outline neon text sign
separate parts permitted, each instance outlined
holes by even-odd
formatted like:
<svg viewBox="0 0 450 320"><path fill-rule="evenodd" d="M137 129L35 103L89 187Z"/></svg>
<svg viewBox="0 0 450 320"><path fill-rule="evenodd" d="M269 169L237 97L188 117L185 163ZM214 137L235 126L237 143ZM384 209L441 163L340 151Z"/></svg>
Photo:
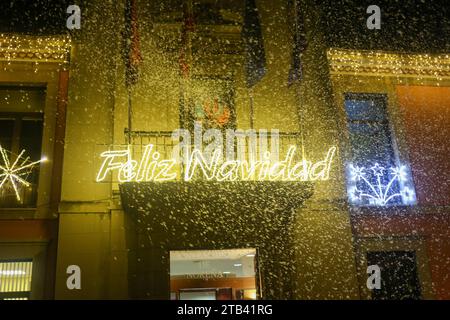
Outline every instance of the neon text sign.
<svg viewBox="0 0 450 320"><path fill-rule="evenodd" d="M278 130L255 129L243 130L228 129L224 131L215 129L203 130L201 122L195 122L193 134L185 129L179 129L172 132L172 139L175 143L170 158L164 160L153 144L144 145L138 157L130 145L120 150L111 150L101 153L102 162L96 178L96 182L102 182L107 180L110 174L115 175L117 182L146 182L153 181L158 182L178 180L191 181L195 179L204 179L210 181L302 181L328 180L332 161L336 151L336 147L330 147L321 160L314 163L306 159L304 152L299 156L296 145L290 145L282 157L280 150L280 135Z"/></svg>
<svg viewBox="0 0 450 320"><path fill-rule="evenodd" d="M294 161L297 149L295 145L290 146L283 160L279 161L272 160L270 152L266 152L261 160L227 160L222 157L221 150L214 151L210 157L200 150L194 148L184 166L183 174L179 174L177 168L181 161L174 159L161 159L161 155L151 143L144 147L141 159L139 161L132 158L132 152L130 146L125 150L116 150L106 151L101 154L102 162L96 178L97 182L105 181L110 173L115 173L119 182L156 182L171 181L181 179L185 181L192 181L200 176L209 181L254 181L258 180L275 181L303 181L328 180L332 161L337 147L330 147L323 160L314 163L304 159L298 162Z"/></svg>

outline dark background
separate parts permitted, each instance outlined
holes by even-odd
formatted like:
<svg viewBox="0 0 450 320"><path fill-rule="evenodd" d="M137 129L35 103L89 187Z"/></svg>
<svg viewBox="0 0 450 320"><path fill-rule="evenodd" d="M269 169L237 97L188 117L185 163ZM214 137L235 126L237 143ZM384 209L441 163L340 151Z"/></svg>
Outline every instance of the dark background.
<svg viewBox="0 0 450 320"><path fill-rule="evenodd" d="M322 9L323 23L327 39L328 46L344 48L363 49L378 49L398 51L427 52L450 52L450 46L450 0L316 0L315 4ZM65 26L68 15L66 11L67 5L76 4L81 7L83 16L83 5L89 3L89 0L1 0L0 5L0 32L5 33L48 34L55 34L68 32ZM370 30L366 29L367 7L372 4L376 4L381 8L382 16L382 25L381 30ZM147 0L156 2L162 5L175 1Z"/></svg>
<svg viewBox="0 0 450 320"><path fill-rule="evenodd" d="M327 28L327 37L329 46L344 48L402 51L433 52L450 52L450 0L367 0L363 1L351 0L321 0L316 2L323 6L322 12ZM378 5L381 10L381 30L369 30L366 26L366 20L370 15L366 13L367 7L373 4Z"/></svg>
<svg viewBox="0 0 450 320"><path fill-rule="evenodd" d="M66 25L66 20L69 15L66 12L67 7L72 4L76 4L81 6L83 1L65 0L0 0L0 32L5 33L47 34L55 34L67 32Z"/></svg>

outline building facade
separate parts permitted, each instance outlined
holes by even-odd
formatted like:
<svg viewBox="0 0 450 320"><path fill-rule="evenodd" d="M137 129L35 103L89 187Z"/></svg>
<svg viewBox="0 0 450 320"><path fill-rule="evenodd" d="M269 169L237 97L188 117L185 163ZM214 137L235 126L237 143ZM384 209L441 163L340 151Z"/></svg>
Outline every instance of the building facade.
<svg viewBox="0 0 450 320"><path fill-rule="evenodd" d="M246 71L246 50L242 35L246 20L242 1L204 1L168 1L165 7L143 1L134 1L140 42L123 40L128 22L123 14L127 1L114 4L97 0L83 6L82 27L63 36L2 34L0 49L0 141L2 148L0 215L0 298L57 299L450 299L450 232L450 171L446 139L450 136L450 56L445 53L379 50L331 46L325 25L327 8L312 1L300 1L305 39L301 55L301 77L296 81L288 81L293 56L293 24L298 26L293 2L256 0L262 35L266 70L260 81L249 87ZM280 155L277 165L284 173L246 179L241 172L210 176L211 169L202 169L200 157L191 177L186 163L177 163L165 174L157 171L182 150L175 149L183 136L189 151L206 148L211 139L197 140L195 133L206 134L206 129L214 129L226 141L226 129L255 135L231 141L232 150L249 160L253 140L260 157L263 146ZM129 44L143 57L135 60L139 70L138 80L132 83L123 52ZM367 266L378 266L381 271L381 288L369 290ZM20 164L24 170L17 180L9 167ZM77 288L72 273L80 271L81 287ZM295 145L291 161L286 160ZM204 126L196 131L195 123Z"/></svg>

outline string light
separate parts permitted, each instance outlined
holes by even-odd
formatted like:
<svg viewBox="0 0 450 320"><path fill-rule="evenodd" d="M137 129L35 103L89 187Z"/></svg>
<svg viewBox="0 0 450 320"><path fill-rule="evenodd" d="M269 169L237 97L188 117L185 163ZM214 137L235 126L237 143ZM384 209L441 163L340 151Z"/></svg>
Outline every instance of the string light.
<svg viewBox="0 0 450 320"><path fill-rule="evenodd" d="M327 55L330 62L330 68L331 74L348 74L353 75L360 74L396 76L407 77L430 78L437 80L450 77L450 55L446 54L403 54L378 51L361 50L357 51L333 48L328 50Z"/></svg>
<svg viewBox="0 0 450 320"><path fill-rule="evenodd" d="M290 146L288 151L283 161L272 161L270 152L266 152L262 160L232 160L224 161L220 158L222 154L220 150L215 150L209 160L200 150L194 149L188 159L183 177L184 181L191 181L200 174L208 181L253 181L257 180L276 181L311 181L320 180L325 181L329 179L330 170L336 147L330 147L324 159L315 163L304 159L294 164L294 156L296 152L296 146ZM155 151L153 144L145 146L142 158L139 162L131 158L131 151L129 147L125 150L115 150L102 152L100 156L104 160L97 174L96 182L104 182L110 172L118 171L117 176L119 183L130 182L146 182L151 181L158 182L175 180L179 177L173 170L177 163L176 159L161 160L159 152Z"/></svg>
<svg viewBox="0 0 450 320"><path fill-rule="evenodd" d="M4 150L0 144L0 151L2 163L0 166L0 190L8 182L11 184L15 192L16 197L18 201L21 201L18 186L21 185L28 187L30 186L30 182L26 181L24 177L27 176L36 165L47 160L45 157L37 161L31 162L29 161L29 157L23 157L25 150L22 150L20 154L16 157L15 161L11 164L10 160L7 153L5 149Z"/></svg>
<svg viewBox="0 0 450 320"><path fill-rule="evenodd" d="M34 36L20 35L0 34L0 61L6 61L8 64L12 61L29 61L50 62L64 64L68 64L71 45L71 40L69 36L40 36L38 37Z"/></svg>
<svg viewBox="0 0 450 320"><path fill-rule="evenodd" d="M384 206L397 203L400 200L402 204L414 204L416 199L415 193L405 165L394 167L386 168L376 163L369 168L362 167L352 164L348 166L349 173L348 194L350 202L354 204L367 205Z"/></svg>

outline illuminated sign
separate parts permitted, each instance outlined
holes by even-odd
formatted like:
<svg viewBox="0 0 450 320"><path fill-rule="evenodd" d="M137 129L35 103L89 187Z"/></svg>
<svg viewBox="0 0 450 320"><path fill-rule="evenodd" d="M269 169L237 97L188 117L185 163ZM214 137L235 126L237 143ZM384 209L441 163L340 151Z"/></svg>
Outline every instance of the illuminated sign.
<svg viewBox="0 0 450 320"><path fill-rule="evenodd" d="M22 185L27 187L31 186L29 182L25 180L27 176L36 165L46 160L46 158L33 162L29 162L29 157L23 157L25 150L22 150L21 152L12 163L5 149L3 149L0 144L0 151L2 162L0 166L0 190L9 182L13 188L17 199L19 201L21 200L19 192L18 186Z"/></svg>
<svg viewBox="0 0 450 320"><path fill-rule="evenodd" d="M105 182L111 173L114 181L123 182L159 182L179 180L190 181L197 179L204 179L208 181L303 181L328 180L332 161L336 151L336 147L330 147L320 162L315 162L305 159L304 153L299 157L296 145L290 145L284 155L280 157L280 135L278 130L254 129L243 130L228 129L224 130L212 129L204 130L201 122L195 121L193 133L186 129L179 129L172 132L172 139L175 143L172 149L171 157L164 160L153 144L138 147L141 151L139 155L132 151L133 146L129 145L120 150L108 150L100 154L102 162L96 178L97 182Z"/></svg>
<svg viewBox="0 0 450 320"><path fill-rule="evenodd" d="M295 163L296 146L290 146L282 161L274 161L270 152L265 152L260 160L251 159L247 160L225 160L220 149L206 154L200 150L195 148L190 152L186 162L176 158L168 159L161 159L161 155L151 143L144 147L143 155L139 160L133 159L130 145L127 149L106 151L100 154L102 162L96 178L97 182L106 181L109 173L115 173L118 182L159 182L183 179L185 181L190 181L200 176L209 181L255 181L259 180L266 181L303 181L328 180L332 161L337 147L332 147L327 151L323 160L314 163L305 159ZM182 176L176 171L177 165L185 164Z"/></svg>
<svg viewBox="0 0 450 320"><path fill-rule="evenodd" d="M375 206L385 206L393 204L400 204L407 205L416 203L416 197L413 185L407 167L403 165L396 167L385 168L378 163L376 163L369 168L357 166L352 164L348 166L348 193L349 199L352 204Z"/></svg>

